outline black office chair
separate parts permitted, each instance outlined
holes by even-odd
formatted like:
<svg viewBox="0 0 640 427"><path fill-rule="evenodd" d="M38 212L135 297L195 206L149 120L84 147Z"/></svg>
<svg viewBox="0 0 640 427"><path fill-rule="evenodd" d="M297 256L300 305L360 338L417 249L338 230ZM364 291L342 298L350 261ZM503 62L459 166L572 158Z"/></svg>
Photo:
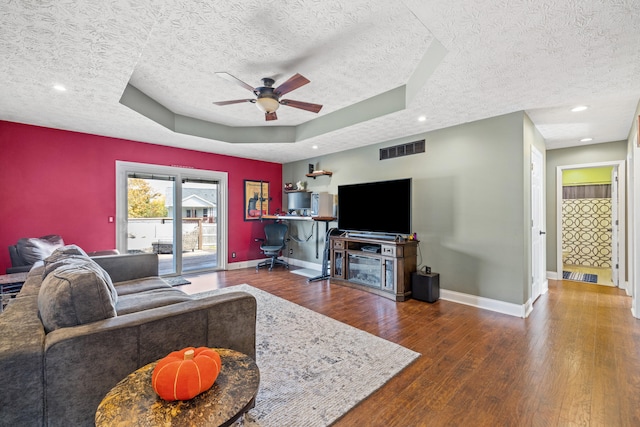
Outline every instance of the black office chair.
<svg viewBox="0 0 640 427"><path fill-rule="evenodd" d="M275 265L284 265L288 270L289 264L285 261L278 258L279 254L285 247L287 241L286 236L289 227L284 223L270 223L264 226L265 239L256 239L256 241L261 241L260 249L264 252L265 255L270 257L270 259L261 262L256 266L256 270L265 266L269 266L269 270L271 271Z"/></svg>

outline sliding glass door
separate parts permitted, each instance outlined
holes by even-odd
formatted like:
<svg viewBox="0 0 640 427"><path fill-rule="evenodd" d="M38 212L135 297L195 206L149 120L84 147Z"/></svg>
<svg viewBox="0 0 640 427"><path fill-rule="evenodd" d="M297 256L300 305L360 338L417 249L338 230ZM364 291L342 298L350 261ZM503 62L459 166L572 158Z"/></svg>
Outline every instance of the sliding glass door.
<svg viewBox="0 0 640 427"><path fill-rule="evenodd" d="M117 247L123 253L157 253L159 258L160 275L178 275L182 273L226 268L227 238L226 223L227 173L124 162L117 162Z"/></svg>
<svg viewBox="0 0 640 427"><path fill-rule="evenodd" d="M218 224L217 215L217 209L218 203L217 199L219 183L215 181L188 179L182 180L182 199L181 204L183 229L182 272L210 269L215 269L218 263L217 259L218 237L217 228Z"/></svg>

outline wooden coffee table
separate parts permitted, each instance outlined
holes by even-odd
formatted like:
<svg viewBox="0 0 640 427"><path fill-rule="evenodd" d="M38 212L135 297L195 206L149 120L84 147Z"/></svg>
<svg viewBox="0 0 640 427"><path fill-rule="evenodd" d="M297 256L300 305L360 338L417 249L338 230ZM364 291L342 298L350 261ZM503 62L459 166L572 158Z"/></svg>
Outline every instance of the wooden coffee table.
<svg viewBox="0 0 640 427"><path fill-rule="evenodd" d="M222 369L212 388L188 401L163 401L153 389L151 380L153 370L157 362L151 363L137 370L119 383L107 394L98 407L95 418L96 427L124 425L143 426L229 426L245 412L253 406L259 385L259 369L252 358L234 350L216 348L222 359Z"/></svg>

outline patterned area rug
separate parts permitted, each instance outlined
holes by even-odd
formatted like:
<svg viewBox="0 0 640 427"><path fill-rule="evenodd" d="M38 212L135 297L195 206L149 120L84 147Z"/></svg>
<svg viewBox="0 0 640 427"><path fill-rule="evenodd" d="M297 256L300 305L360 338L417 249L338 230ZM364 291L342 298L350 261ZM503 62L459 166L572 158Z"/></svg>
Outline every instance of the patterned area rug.
<svg viewBox="0 0 640 427"><path fill-rule="evenodd" d="M334 422L357 404L379 388L416 359L420 354L255 288L248 285L240 285L213 291L196 294L198 298L220 293L243 291L253 294L257 300L257 363L260 369L260 387L256 400L256 406L238 423L245 426L327 426Z"/></svg>
<svg viewBox="0 0 640 427"><path fill-rule="evenodd" d="M576 272L563 271L563 279L567 280L580 281L592 283L597 283L597 275L593 274L580 273Z"/></svg>

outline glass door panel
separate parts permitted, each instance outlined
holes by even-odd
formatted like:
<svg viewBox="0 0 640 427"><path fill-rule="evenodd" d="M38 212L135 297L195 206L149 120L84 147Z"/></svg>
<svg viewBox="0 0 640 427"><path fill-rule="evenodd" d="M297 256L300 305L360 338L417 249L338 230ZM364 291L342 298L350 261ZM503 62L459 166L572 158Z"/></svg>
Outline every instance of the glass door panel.
<svg viewBox="0 0 640 427"><path fill-rule="evenodd" d="M172 202L175 191L175 178L170 176L158 176L130 173L127 177L127 221L126 244L128 253L157 253L159 257L159 274L164 275L176 273L176 261L174 255L176 253L174 221L175 217Z"/></svg>
<svg viewBox="0 0 640 427"><path fill-rule="evenodd" d="M381 261L379 258L350 254L348 256L348 280L360 284L377 288L381 288L381 282L382 278L381 273Z"/></svg>
<svg viewBox="0 0 640 427"><path fill-rule="evenodd" d="M218 249L219 245L218 230L218 206L219 182L211 181L185 178L182 182L182 199L181 203L182 211L182 272L210 269L218 268Z"/></svg>
<svg viewBox="0 0 640 427"><path fill-rule="evenodd" d="M384 260L385 272L385 277L383 289L394 291L394 280L395 276L394 261L392 260Z"/></svg>

